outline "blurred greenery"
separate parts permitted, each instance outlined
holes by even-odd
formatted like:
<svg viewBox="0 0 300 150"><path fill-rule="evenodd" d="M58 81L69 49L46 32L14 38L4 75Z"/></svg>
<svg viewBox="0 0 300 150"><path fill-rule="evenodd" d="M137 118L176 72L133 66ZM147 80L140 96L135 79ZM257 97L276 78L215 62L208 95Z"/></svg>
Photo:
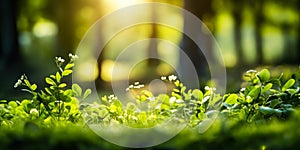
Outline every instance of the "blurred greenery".
<svg viewBox="0 0 300 150"><path fill-rule="evenodd" d="M288 120L283 122L274 120L268 124L250 125L246 126L246 125L237 124L234 120L225 120L220 116L210 129L206 132L200 135L197 131L197 128L193 129L185 129L169 141L160 145L145 149L196 149L224 149L228 150L237 149L295 149L299 148L299 139L300 129L297 127L300 120L299 110L294 113L293 117ZM33 123L27 123L24 128L10 128L8 129L0 128L0 149L4 150L9 149L89 149L128 149L110 143L102 139L86 127L69 124L54 128L39 128Z"/></svg>
<svg viewBox="0 0 300 150"><path fill-rule="evenodd" d="M14 84L22 73L26 73L39 84L44 84L43 77L52 72L55 68L52 59L56 56L66 57L69 52L74 52L84 34L89 28L94 23L101 17L110 13L120 8L144 2L159 2L172 4L187 9L202 20L209 28L216 38L222 51L228 75L228 90L233 91L239 88L240 75L243 71L266 65L271 67L281 65L277 68L292 70L290 66L299 66L299 11L298 6L300 1L294 0L281 1L277 0L257 0L251 1L241 0L209 0L205 1L191 0L180 1L174 0L129 0L125 1L119 0L79 0L75 2L71 0L60 1L56 0L38 0L32 1L10 0L2 0L0 4L1 11L0 40L0 98L16 98L23 97L22 93L13 89ZM100 90L109 90L110 71L114 65L120 68L126 67L127 62L113 62L120 52L131 43L141 39L152 38L162 38L179 45L186 43L182 48L188 53L194 55L193 62L198 68L199 74L206 82L209 72L205 71L207 67L205 60L197 50L190 42L185 40L179 32L165 26L146 24L129 28L118 34L107 44L103 53L98 62L98 69L99 73L96 77ZM169 74L170 66L159 63L144 63L141 67L137 67L132 80L141 80L164 74ZM154 47L152 54L162 56L178 63L179 59L178 53L166 45L157 43ZM165 9L165 15L155 16L155 7L150 13L154 19L173 19L184 28L184 17ZM122 25L125 18L119 22L109 23L103 32L103 36L108 32L112 32L115 27ZM156 69L152 75L144 67L153 64ZM146 50L144 55L148 55L149 43L138 48ZM124 77L120 76L120 80Z"/></svg>

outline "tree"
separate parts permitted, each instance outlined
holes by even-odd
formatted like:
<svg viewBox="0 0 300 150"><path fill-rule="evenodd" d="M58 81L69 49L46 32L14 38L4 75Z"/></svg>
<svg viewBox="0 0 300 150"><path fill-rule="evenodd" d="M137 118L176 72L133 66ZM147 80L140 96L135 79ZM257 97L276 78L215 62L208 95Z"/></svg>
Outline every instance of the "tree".
<svg viewBox="0 0 300 150"><path fill-rule="evenodd" d="M192 62L196 68L197 73L199 78L200 77L201 77L200 81L201 83L201 80L206 81L209 76L207 72L208 68L208 65L205 57L199 48L195 43L195 42L191 40L188 36L184 35L182 37L181 46L182 50L187 54ZM184 3L184 8L192 13L196 16L202 21L203 21L206 16L213 16L214 12L212 8L212 1L208 0L203 1L195 0L185 0ZM189 78L189 72L184 69L187 68L182 65L183 62L182 57L180 57L180 63L182 71L181 71L183 75L187 78ZM208 50L210 55L213 53L212 50L212 45L211 43L207 43ZM184 17L184 31L188 28L186 25L188 20ZM199 27L199 30L201 30L201 27ZM187 81L190 82L194 82L192 81Z"/></svg>
<svg viewBox="0 0 300 150"><path fill-rule="evenodd" d="M18 40L18 35L16 23L16 1L8 0L2 0L0 3L1 18L0 31L1 35L0 52L0 61L1 59L0 66L0 70L10 68L14 66L15 68L21 61L21 59L19 51Z"/></svg>

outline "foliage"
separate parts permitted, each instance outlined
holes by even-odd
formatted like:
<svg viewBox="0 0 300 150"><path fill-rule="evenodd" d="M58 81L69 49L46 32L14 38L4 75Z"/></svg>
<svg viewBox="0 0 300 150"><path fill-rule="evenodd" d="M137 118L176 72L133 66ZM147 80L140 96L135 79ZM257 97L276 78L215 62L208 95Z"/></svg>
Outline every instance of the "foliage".
<svg viewBox="0 0 300 150"><path fill-rule="evenodd" d="M30 121L35 122L42 125L49 125L53 126L61 121L71 122L75 123L79 121L81 114L78 108L77 99L73 96L80 96L81 92L77 90L78 85L74 84L71 89L67 88L67 84L63 82L63 79L68 76L72 73L72 67L74 66L74 62L77 57L76 55L69 54L70 60L65 66L64 64L65 60L60 57L55 57L55 62L59 70L55 73L44 79L48 86L43 89L38 91L36 84L31 84L26 75L22 75L20 79L17 82L14 87L22 87L22 91L28 92L32 95L32 99L25 99L21 101L7 101L3 100L1 105L0 114L0 125L3 126L12 125L19 122L26 122ZM87 94L89 91L86 91Z"/></svg>
<svg viewBox="0 0 300 150"><path fill-rule="evenodd" d="M240 89L238 93L229 93L222 95L215 93L215 88L206 86L203 91L199 89L188 89L176 76L172 75L165 77L161 77L161 80L167 83L171 83L174 87L171 94L163 94L155 95L149 91L144 89L145 86L137 82L129 86L127 92L140 92L136 95L134 102L123 104L120 99L113 95L102 97L101 101L92 104L85 102L79 104L78 99L86 99L91 93L90 89L83 91L81 87L77 84L69 86L64 81L72 72L75 60L78 56L70 54L70 61L65 64L65 60L60 57L56 57L55 62L58 68L57 72L45 78L47 86L39 90L37 85L30 82L26 75L22 75L15 85L15 87L22 87L22 91L28 92L32 95L32 99L25 99L21 101L14 101L0 100L0 130L7 132L16 132L25 133L30 132L35 133L44 129L50 129L54 127L67 128L73 126L86 130L85 123L91 124L95 123L105 126L115 123L137 128L153 127L164 122L169 118L173 118L179 123L186 123L192 130L197 127L200 129L204 120L211 119L215 119L220 112L221 118L217 119L220 127L216 134L222 134L230 132L233 130L238 132L250 126L242 126L246 123L251 126L262 125L266 126L270 123L287 120L288 121L300 104L300 69L288 79L285 81L282 80L282 75L278 77L273 77L268 69L262 69L261 71L249 70L243 75L245 82L244 87ZM229 135L236 138L240 135L233 135ZM240 121L243 124L235 124ZM258 133L254 132L255 137ZM294 137L298 132L292 135Z"/></svg>
<svg viewBox="0 0 300 150"><path fill-rule="evenodd" d="M252 70L247 71L244 75L244 78L246 82L246 87L242 88L238 93L226 94L223 98L223 105L222 114L228 117L233 117L246 122L255 122L255 123L268 121L274 117L281 119L287 119L293 111L295 107L298 107L300 103L300 99L299 76L300 75L299 71L284 83L281 82L282 75L276 78L270 78L270 73L268 69L264 69L259 72Z"/></svg>
<svg viewBox="0 0 300 150"><path fill-rule="evenodd" d="M219 100L221 100L221 96L214 93L214 88L206 87L205 93L198 89L188 89L173 75L166 77L162 77L162 80L166 82L170 82L175 86L170 96L166 94L159 94L158 96L154 96L151 92L147 90L143 90L138 94L136 96L136 103L130 102L124 107L122 103L117 97L113 95L107 96L103 96L100 103L86 104L82 104L85 106L83 112L87 114L85 119L89 124L97 123L101 123L105 125L109 125L112 120L124 125L138 128L143 127L152 127L157 125L170 118L174 118L180 123L186 122L191 126L195 126L199 124L202 120L208 118L208 115L214 113L213 111L206 111L210 108L217 107L214 105L218 105ZM132 91L139 90L145 86L141 85L137 82L135 84L129 86L128 90Z"/></svg>

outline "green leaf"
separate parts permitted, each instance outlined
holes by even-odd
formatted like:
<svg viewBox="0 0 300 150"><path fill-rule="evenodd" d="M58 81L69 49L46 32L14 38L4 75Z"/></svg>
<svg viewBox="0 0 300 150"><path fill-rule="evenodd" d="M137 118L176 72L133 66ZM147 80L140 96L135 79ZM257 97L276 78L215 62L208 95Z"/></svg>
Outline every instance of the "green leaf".
<svg viewBox="0 0 300 150"><path fill-rule="evenodd" d="M163 103L168 104L169 102L170 97L166 94L159 94L157 97L157 99L158 101Z"/></svg>
<svg viewBox="0 0 300 150"><path fill-rule="evenodd" d="M56 85L55 81L48 77L46 77L45 80L47 84L52 85Z"/></svg>
<svg viewBox="0 0 300 150"><path fill-rule="evenodd" d="M147 121L147 116L145 111L141 111L137 116L140 121L144 123Z"/></svg>
<svg viewBox="0 0 300 150"><path fill-rule="evenodd" d="M60 73L58 72L56 72L56 74L55 78L58 83L60 83L61 77Z"/></svg>
<svg viewBox="0 0 300 150"><path fill-rule="evenodd" d="M69 113L71 109L71 106L68 105L64 107L68 110Z"/></svg>
<svg viewBox="0 0 300 150"><path fill-rule="evenodd" d="M30 88L31 86L30 82L26 79L24 81L26 85L26 86Z"/></svg>
<svg viewBox="0 0 300 150"><path fill-rule="evenodd" d="M293 79L289 79L284 85L282 88L282 91L286 91L287 89L291 87L295 84L295 80Z"/></svg>
<svg viewBox="0 0 300 150"><path fill-rule="evenodd" d="M0 104L7 103L7 100L0 100Z"/></svg>
<svg viewBox="0 0 300 150"><path fill-rule="evenodd" d="M45 88L45 90L48 94L52 95L52 93L49 88Z"/></svg>
<svg viewBox="0 0 300 150"><path fill-rule="evenodd" d="M237 102L238 95L236 94L230 94L227 98L225 102L226 103L232 105L237 103L238 101Z"/></svg>
<svg viewBox="0 0 300 150"><path fill-rule="evenodd" d="M109 108L110 112L115 113L117 110L117 106L113 105L112 104Z"/></svg>
<svg viewBox="0 0 300 150"><path fill-rule="evenodd" d="M257 86L252 89L251 90L248 94L248 96L252 97L253 99L257 99L260 94L261 88Z"/></svg>
<svg viewBox="0 0 300 150"><path fill-rule="evenodd" d="M72 68L74 65L74 63L69 63L71 64L67 64L64 69L66 70Z"/></svg>
<svg viewBox="0 0 300 150"><path fill-rule="evenodd" d="M186 87L182 87L180 91L181 93L185 93Z"/></svg>
<svg viewBox="0 0 300 150"><path fill-rule="evenodd" d="M81 87L77 84L73 84L72 87L72 91L73 89L74 94L76 97L80 97L82 95L82 91Z"/></svg>
<svg viewBox="0 0 300 150"><path fill-rule="evenodd" d="M195 89L192 91L192 95L198 100L202 100L203 99L203 95L202 91L198 89Z"/></svg>
<svg viewBox="0 0 300 150"><path fill-rule="evenodd" d="M62 72L62 76L67 76L71 74L72 72L72 70L65 70Z"/></svg>
<svg viewBox="0 0 300 150"><path fill-rule="evenodd" d="M160 106L162 110L170 110L170 106L165 104L161 104Z"/></svg>
<svg viewBox="0 0 300 150"><path fill-rule="evenodd" d="M91 89L87 89L84 93L83 99L85 99L92 93Z"/></svg>
<svg viewBox="0 0 300 150"><path fill-rule="evenodd" d="M32 84L34 85L31 85L30 89L33 91L35 91L37 89L37 85L36 84Z"/></svg>
<svg viewBox="0 0 300 150"><path fill-rule="evenodd" d="M67 94L61 96L60 99L65 102L70 102L72 100L69 93L65 93Z"/></svg>
<svg viewBox="0 0 300 150"><path fill-rule="evenodd" d="M67 86L67 84L66 83L62 83L57 87L62 88L63 88Z"/></svg>
<svg viewBox="0 0 300 150"><path fill-rule="evenodd" d="M264 114L266 115L271 114L274 112L274 109L270 108L271 107L259 106L258 110Z"/></svg>
<svg viewBox="0 0 300 150"><path fill-rule="evenodd" d="M73 91L70 89L69 89L65 91L64 92L63 94L67 96L73 96Z"/></svg>
<svg viewBox="0 0 300 150"><path fill-rule="evenodd" d="M174 83L176 87L179 87L180 85L180 81L178 80L177 79Z"/></svg>
<svg viewBox="0 0 300 150"><path fill-rule="evenodd" d="M10 106L14 108L16 108L18 106L17 102L13 101L11 101L7 104Z"/></svg>
<svg viewBox="0 0 300 150"><path fill-rule="evenodd" d="M273 84L271 83L269 83L263 87L262 92L263 93L267 91L272 88Z"/></svg>
<svg viewBox="0 0 300 150"><path fill-rule="evenodd" d="M257 75L261 82L267 82L270 78L270 73L268 69L263 69L263 70L257 73Z"/></svg>
<svg viewBox="0 0 300 150"><path fill-rule="evenodd" d="M132 112L136 111L136 105L134 103L130 102L129 103L128 102L126 106L127 110L133 111Z"/></svg>
<svg viewBox="0 0 300 150"><path fill-rule="evenodd" d="M172 90L177 93L180 93L180 90L175 88Z"/></svg>
<svg viewBox="0 0 300 150"><path fill-rule="evenodd" d="M275 108L277 105L282 103L283 102L279 99L274 99L270 101L270 107Z"/></svg>
<svg viewBox="0 0 300 150"><path fill-rule="evenodd" d="M103 109L99 111L99 117L101 118L105 118L108 114L109 112L105 109Z"/></svg>
<svg viewBox="0 0 300 150"><path fill-rule="evenodd" d="M57 77L54 75L50 75L51 78L55 79Z"/></svg>

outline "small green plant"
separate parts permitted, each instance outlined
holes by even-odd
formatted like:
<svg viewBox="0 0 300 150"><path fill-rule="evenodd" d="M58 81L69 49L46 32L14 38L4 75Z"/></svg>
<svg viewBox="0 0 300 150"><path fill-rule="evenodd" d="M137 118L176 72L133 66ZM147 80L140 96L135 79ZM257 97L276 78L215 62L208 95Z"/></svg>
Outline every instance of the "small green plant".
<svg viewBox="0 0 300 150"><path fill-rule="evenodd" d="M287 119L294 110L294 108L298 107L300 103L299 72L295 74L283 84L281 80L282 75L278 77L272 78L268 69L264 69L258 72L254 70L249 70L244 74L244 78L246 82L246 86L239 91L239 93L226 94L223 98L223 106L222 113L227 116L237 118L246 122L264 122L276 117L280 119Z"/></svg>
<svg viewBox="0 0 300 150"><path fill-rule="evenodd" d="M11 101L2 103L0 107L4 108L0 110L1 120L1 124L12 124L21 120L25 122L28 121L34 121L45 125L54 124L61 121L77 122L81 120L81 113L78 108L78 102L74 96L81 96L81 88L77 84L73 84L71 89L67 87L67 83L63 82L64 78L68 77L72 72L72 67L74 66L74 62L77 57L76 55L69 54L70 61L65 64L65 60L60 57L55 57L55 62L57 66L59 71L45 78L47 85L44 89L38 90L37 84L32 84L29 80L26 75L22 75L20 79L16 83L14 86L15 88L20 87L22 91L28 92L32 95L32 99L27 99L20 101ZM90 93L90 89L85 92L85 97Z"/></svg>
<svg viewBox="0 0 300 150"><path fill-rule="evenodd" d="M160 78L166 82L170 82L175 86L171 94L172 95L162 94L155 96L148 90L140 90L145 86L137 82L133 85L131 85L126 89L131 92L139 89L140 93L136 95L136 103L130 102L125 105L114 95L107 96L103 96L100 103L84 104L85 108L84 109L85 114L87 114L85 120L90 124L97 123L101 123L104 125L108 125L112 122L122 124L128 126L140 128L143 127L153 127L171 118L175 118L180 123L188 123L189 126L196 126L204 119L208 118L209 113L207 113L207 109L212 109L220 104L221 96L214 93L214 88L205 87L206 91L205 93L198 89L188 89L179 81L175 75L171 75L169 76Z"/></svg>
<svg viewBox="0 0 300 150"><path fill-rule="evenodd" d="M119 98L113 95L102 97L101 101L91 104L84 101L79 105L78 99L85 99L91 92L90 88L84 91L78 84L68 85L64 81L72 72L77 55L69 54L70 61L66 63L61 57L56 57L55 62L58 68L57 72L45 78L47 86L41 89L35 84L31 83L26 75L22 75L15 85L15 88L20 87L22 91L28 92L32 95L32 99L25 99L21 101L14 101L0 100L0 127L6 126L10 127L29 122L33 122L46 127L50 127L67 123L87 124L100 124L104 126L115 123L137 128L144 128L156 126L171 118L175 119L177 123L184 123L191 127L201 126L201 123L205 120L215 118L219 112L228 119L236 119L243 122L250 123L267 122L273 118L278 118L284 120L288 119L289 115L300 105L300 90L299 85L300 71L296 72L292 77L285 81L282 81L282 76L276 77L272 77L269 69L263 69L258 72L254 70L247 71L244 75L245 83L238 93L229 93L222 95L215 93L215 88L206 86L203 91L199 89L188 89L174 74L166 77L161 77L161 80L167 83L171 83L174 87L170 94L161 94L155 95L149 91L144 89L145 86L137 82L129 86L127 92L135 92L135 101L124 104L121 101L123 97Z"/></svg>

